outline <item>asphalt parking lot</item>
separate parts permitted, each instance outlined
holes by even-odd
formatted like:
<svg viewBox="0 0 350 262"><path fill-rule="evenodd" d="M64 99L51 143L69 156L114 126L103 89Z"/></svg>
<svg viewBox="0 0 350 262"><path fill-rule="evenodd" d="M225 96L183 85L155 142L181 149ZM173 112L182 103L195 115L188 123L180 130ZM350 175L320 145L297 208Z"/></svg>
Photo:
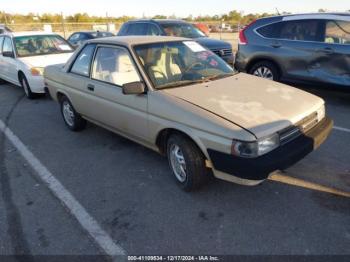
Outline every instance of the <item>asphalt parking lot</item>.
<svg viewBox="0 0 350 262"><path fill-rule="evenodd" d="M25 99L22 89L9 84L1 84L0 89L0 119L53 176L57 179L115 244L129 255L177 255L192 254L235 255L350 255L350 198L274 181L267 181L258 187L245 187L221 181L214 181L198 192L186 193L180 190L175 183L165 158L141 146L94 125L89 124L87 129L79 133L73 133L65 127L57 104L45 97L34 100ZM2 132L0 136L0 211L0 254L63 255L102 255L104 251L75 215L80 210L71 210L63 205L39 177L37 173ZM328 113L334 119L336 128L327 141L321 148L290 169L283 171L284 175L311 182L344 192L350 192L350 94L329 89L306 88L306 90L321 96L326 100Z"/></svg>

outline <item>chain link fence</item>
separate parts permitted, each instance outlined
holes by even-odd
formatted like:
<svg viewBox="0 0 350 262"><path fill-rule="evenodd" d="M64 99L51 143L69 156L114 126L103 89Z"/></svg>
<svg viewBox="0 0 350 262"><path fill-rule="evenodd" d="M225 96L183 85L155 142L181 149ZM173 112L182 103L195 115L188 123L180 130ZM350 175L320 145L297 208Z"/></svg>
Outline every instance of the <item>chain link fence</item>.
<svg viewBox="0 0 350 262"><path fill-rule="evenodd" d="M59 23L32 23L10 24L6 25L15 32L24 31L45 31L57 33L67 39L72 33L79 31L109 31L113 33L117 33L121 27L122 23L70 23L63 22ZM209 36L213 38L223 40L228 42L232 44L234 50L238 49L237 48L238 40L238 35L237 31L239 29L237 25L231 25L224 28L222 24L210 22L200 22L201 24L205 24L209 27L210 31Z"/></svg>

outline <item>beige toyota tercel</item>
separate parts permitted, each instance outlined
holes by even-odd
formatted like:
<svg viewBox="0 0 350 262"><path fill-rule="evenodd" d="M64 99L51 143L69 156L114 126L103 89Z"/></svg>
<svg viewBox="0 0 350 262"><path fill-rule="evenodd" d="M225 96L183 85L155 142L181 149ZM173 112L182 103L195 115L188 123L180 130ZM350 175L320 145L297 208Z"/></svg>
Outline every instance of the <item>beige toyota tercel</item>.
<svg viewBox="0 0 350 262"><path fill-rule="evenodd" d="M333 123L326 115L324 101L318 97L292 87L271 81L236 72L220 58L199 44L189 39L166 37L132 37L128 36L93 40L80 47L65 65L48 66L45 70L45 81L51 97L60 103L63 119L68 128L74 131L82 130L89 121L112 131L167 156L171 170L178 183L184 190L189 191L197 188L213 174L217 178L245 185L256 185L268 178L269 174L278 169L284 169L296 163L323 143L331 131Z"/></svg>

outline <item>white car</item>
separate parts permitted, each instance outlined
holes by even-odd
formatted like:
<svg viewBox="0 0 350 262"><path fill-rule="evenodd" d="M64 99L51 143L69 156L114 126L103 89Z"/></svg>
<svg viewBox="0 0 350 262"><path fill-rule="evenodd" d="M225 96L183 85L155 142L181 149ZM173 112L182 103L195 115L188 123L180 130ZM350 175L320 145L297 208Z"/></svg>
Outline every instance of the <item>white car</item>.
<svg viewBox="0 0 350 262"><path fill-rule="evenodd" d="M44 68L49 65L60 64L65 63L70 57L74 50L68 42L60 36L56 34L43 32L17 32L0 35L0 79L5 80L19 86L22 86L27 97L31 99L37 95L35 94L45 93L45 86L43 76Z"/></svg>

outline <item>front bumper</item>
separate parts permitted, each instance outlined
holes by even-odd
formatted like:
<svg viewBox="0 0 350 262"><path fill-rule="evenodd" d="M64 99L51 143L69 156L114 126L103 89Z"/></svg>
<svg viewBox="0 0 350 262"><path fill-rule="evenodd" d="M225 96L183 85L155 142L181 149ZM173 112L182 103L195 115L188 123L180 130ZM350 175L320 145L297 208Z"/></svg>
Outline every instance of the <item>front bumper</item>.
<svg viewBox="0 0 350 262"><path fill-rule="evenodd" d="M35 93L45 93L45 87L44 80L43 76L27 76L27 79L30 86L32 92Z"/></svg>
<svg viewBox="0 0 350 262"><path fill-rule="evenodd" d="M235 61L234 56L235 55L228 55L226 56L220 56L225 62L232 66L234 65L234 59Z"/></svg>
<svg viewBox="0 0 350 262"><path fill-rule="evenodd" d="M266 179L273 171L285 169L293 165L302 159L311 152L319 147L327 138L333 127L333 121L327 117L309 131L290 142L276 149L265 155L255 158L242 158L220 152L210 149L208 149L208 153L212 162L214 169L219 171L242 179L260 181Z"/></svg>

